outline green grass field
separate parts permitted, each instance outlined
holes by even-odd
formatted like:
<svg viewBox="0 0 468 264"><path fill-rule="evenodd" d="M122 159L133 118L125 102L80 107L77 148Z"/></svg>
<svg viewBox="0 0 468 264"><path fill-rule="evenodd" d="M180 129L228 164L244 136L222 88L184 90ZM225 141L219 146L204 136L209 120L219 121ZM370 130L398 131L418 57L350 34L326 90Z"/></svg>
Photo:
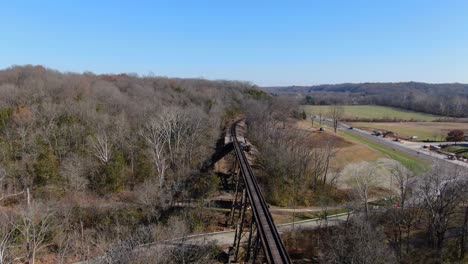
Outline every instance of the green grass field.
<svg viewBox="0 0 468 264"><path fill-rule="evenodd" d="M340 135L349 140L359 142L367 145L372 148L377 150L390 158L395 160L399 162L409 169L417 173L423 172L429 167L429 163L422 160L406 154L392 149L354 134L345 131L340 133Z"/></svg>
<svg viewBox="0 0 468 264"><path fill-rule="evenodd" d="M385 119L390 120L413 121L433 121L438 119L445 118L442 116L438 116L422 113L405 110L396 108L380 106L370 105L344 105L345 113L345 119L366 120L370 120ZM304 105L303 108L306 112L311 115L319 115L321 112L323 116L327 116L328 111L329 113L330 106L326 105Z"/></svg>

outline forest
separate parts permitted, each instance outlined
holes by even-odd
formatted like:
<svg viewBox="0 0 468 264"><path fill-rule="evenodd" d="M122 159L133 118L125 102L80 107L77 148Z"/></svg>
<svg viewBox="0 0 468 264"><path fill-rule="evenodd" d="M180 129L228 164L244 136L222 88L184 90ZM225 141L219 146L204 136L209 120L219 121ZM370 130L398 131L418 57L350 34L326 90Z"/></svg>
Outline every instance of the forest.
<svg viewBox="0 0 468 264"><path fill-rule="evenodd" d="M124 74L116 75L96 75L92 73L62 73L40 66L16 66L0 71L0 179L1 183L0 202L0 263L30 263L41 262L68 263L104 254L110 263L123 263L137 256L130 254L136 245L185 235L203 227L204 223L195 210L174 209L177 202L202 199L217 189L218 179L211 172L202 169L213 153L217 141L226 122L237 115L244 100L256 100L264 94L248 83L232 81L209 81L201 79L183 79L145 76L141 77ZM182 248L153 252L151 256L140 256L143 264L156 253L161 262L178 263L186 257L186 261L205 263L212 252L208 249L199 255Z"/></svg>
<svg viewBox="0 0 468 264"><path fill-rule="evenodd" d="M288 208L320 206L325 217L332 207L350 213L343 223L306 231L298 229L282 235L291 255L301 259L307 254L314 263L415 263L439 263L443 261L463 261L465 257L468 222L466 169L438 164L423 171L415 171L398 163L362 162L351 164L349 189L339 188L338 181L344 169L333 163L345 143L332 130L327 134L298 127L298 122L307 122L307 115L299 110L299 101L290 96L271 96L247 82L172 78L123 74L107 75L64 73L38 66L16 66L0 71L0 263L73 263L77 261L96 260L101 263L224 263L223 252L215 242L195 244L184 239L174 247L166 243L196 233L207 233L214 222L219 225L218 215L207 214L205 201L223 187L218 176L208 165L225 130L233 119L246 118L247 128L246 136L252 146L252 166L269 205ZM383 166L387 166L394 186L390 200L372 200L376 191L381 191L376 182Z"/></svg>
<svg viewBox="0 0 468 264"><path fill-rule="evenodd" d="M275 94L298 94L302 96L304 104L319 105L342 104L350 105L363 104L388 106L421 112L444 116L457 117L468 117L468 85L456 83L446 84L433 84L413 82L403 82L399 83L350 83L331 85L303 86L277 87L267 87L264 89Z"/></svg>

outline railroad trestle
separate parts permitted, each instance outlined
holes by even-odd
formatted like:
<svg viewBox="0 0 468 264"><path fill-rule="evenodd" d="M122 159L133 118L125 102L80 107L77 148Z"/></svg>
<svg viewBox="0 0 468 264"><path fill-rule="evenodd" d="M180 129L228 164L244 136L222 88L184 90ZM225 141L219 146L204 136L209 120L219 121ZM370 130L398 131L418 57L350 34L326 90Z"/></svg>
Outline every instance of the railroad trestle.
<svg viewBox="0 0 468 264"><path fill-rule="evenodd" d="M242 137L242 145L236 134L236 130L241 119L232 125L230 132L230 140L233 145L236 158L234 169L235 193L229 217L229 224L235 227L235 236L230 252L229 263L291 263L291 261L275 225L265 200L245 154L244 151L245 141ZM245 244L245 249L241 246Z"/></svg>

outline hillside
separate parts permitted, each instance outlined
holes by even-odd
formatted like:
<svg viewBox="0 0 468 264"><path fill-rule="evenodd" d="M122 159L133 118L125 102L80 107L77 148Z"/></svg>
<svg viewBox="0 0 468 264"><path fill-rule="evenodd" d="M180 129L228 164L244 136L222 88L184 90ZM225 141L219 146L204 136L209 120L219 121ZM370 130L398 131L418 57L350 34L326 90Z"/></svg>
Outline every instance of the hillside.
<svg viewBox="0 0 468 264"><path fill-rule="evenodd" d="M225 121L237 114L241 103L262 93L249 84L241 82L130 76L126 74L106 75L63 73L38 66L11 67L0 72L0 181L2 188L0 192L0 223L2 245L8 245L6 260L19 256L35 256L38 263L70 263L106 253L111 257L125 251L124 257L132 259L131 246L152 242L155 236L160 240L208 229L210 219L199 210L174 209L174 203L187 200L198 201L211 194L218 187L218 180L212 172L200 170L211 157ZM175 252L166 252L158 257L164 263L180 263L176 260L164 259L179 255ZM35 241L32 247L23 246L30 241Z"/></svg>

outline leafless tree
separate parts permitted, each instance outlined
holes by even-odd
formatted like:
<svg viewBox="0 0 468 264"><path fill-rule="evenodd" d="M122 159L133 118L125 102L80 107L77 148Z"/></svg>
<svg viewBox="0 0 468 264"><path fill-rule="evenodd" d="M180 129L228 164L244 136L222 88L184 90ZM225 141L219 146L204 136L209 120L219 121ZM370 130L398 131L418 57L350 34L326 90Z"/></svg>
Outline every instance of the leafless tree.
<svg viewBox="0 0 468 264"><path fill-rule="evenodd" d="M238 115L247 99L254 102L268 113L275 109L275 126L279 127L291 117L290 99L265 97L261 100L249 98L247 91L256 89L252 84L240 82L179 79L153 76L141 78L127 74L109 75L62 73L39 66L13 67L0 71L0 169L2 211L17 218L7 222L15 230L13 235L4 237L14 238L15 249L23 262L38 262L40 252L53 254L58 261L68 262L67 256L74 255L86 259L94 254L99 254L125 240L126 234L99 229L98 223L83 217L94 200L103 201L105 208L111 211L123 204L132 208L141 206L150 211L147 223L153 223L158 220L159 214L178 199L186 198L190 189L189 182L198 183L191 176L197 173L201 163L209 157L227 118L227 111ZM107 184L115 178L109 175L118 175L120 192L131 199L118 199L113 192L97 197L100 191L93 180L98 179L98 184ZM45 204L42 211L31 203L31 209L23 209L14 196L29 188L35 196L35 202ZM57 177L38 186L38 177L40 170L35 168L41 168L45 174L51 172ZM73 213L74 220L66 222L62 205L66 203L76 209ZM128 178L137 166L143 177L137 181ZM59 233L60 226L55 219L71 224L70 228ZM91 208L90 213L99 217L101 212ZM45 207L54 212L54 217L47 216ZM0 238L10 233L1 231ZM123 225L119 229L129 228Z"/></svg>
<svg viewBox="0 0 468 264"><path fill-rule="evenodd" d="M5 215L0 216L0 217L2 221L0 224L0 264L6 264L10 263L15 259L11 252L12 245L13 239L14 239L13 234L15 230L11 225L8 220L8 217Z"/></svg>
<svg viewBox="0 0 468 264"><path fill-rule="evenodd" d="M346 264L361 263L366 264L395 263L395 257L382 240L385 238L381 229L373 227L368 221L356 217L351 219L350 223L345 226L341 226L337 228L332 232L327 234L322 248L324 252L321 263L341 263Z"/></svg>
<svg viewBox="0 0 468 264"><path fill-rule="evenodd" d="M85 191L88 183L88 179L86 177L86 173L88 172L89 162L85 159L73 153L66 157L62 160L59 173L66 179L67 184L70 189L77 192L80 191Z"/></svg>
<svg viewBox="0 0 468 264"><path fill-rule="evenodd" d="M189 233L189 223L185 220L173 218L168 221L172 224L165 230L170 232L170 238L174 239L175 238L174 242L177 246L168 248L169 259L169 263L215 263L212 254L215 249L215 245L212 243L205 243L204 241L196 240L190 240L186 238Z"/></svg>
<svg viewBox="0 0 468 264"><path fill-rule="evenodd" d="M415 187L415 184L417 180L415 173L408 169L400 163L397 163L390 168L391 173L393 180L394 180L399 192L399 196L400 206L405 209L405 203L408 198L410 194L411 189Z"/></svg>
<svg viewBox="0 0 468 264"><path fill-rule="evenodd" d="M311 156L310 160L311 164L310 169L311 169L309 175L312 177L310 181L312 188L316 190L321 185L326 184L327 180L327 175L329 172L330 159L331 157L329 151L328 153L326 148L317 147L311 150Z"/></svg>
<svg viewBox="0 0 468 264"><path fill-rule="evenodd" d="M159 218L160 210L164 210L168 208L171 200L170 193L165 187L161 188L158 181L150 179L142 184L136 187L137 193L137 198L139 203L145 206L148 211L147 216L155 219ZM152 221L152 219L148 219L148 223Z"/></svg>
<svg viewBox="0 0 468 264"><path fill-rule="evenodd" d="M336 134L339 123L342 119L344 117L345 111L343 106L339 105L333 105L329 107L328 117L329 116L333 121L333 125L334 131Z"/></svg>
<svg viewBox="0 0 468 264"><path fill-rule="evenodd" d="M147 244L153 242L153 240L150 228L144 226L138 228L131 233L126 238L119 241L109 249L104 258L104 263L122 263L122 264L131 262L135 260L138 260L140 252L138 248L141 245Z"/></svg>
<svg viewBox="0 0 468 264"><path fill-rule="evenodd" d="M5 199L9 198L10 197L19 195L23 193L23 191L18 191L20 192L8 193L0 193L0 202L1 202ZM7 176L7 172L6 172L5 168L3 168L0 164L0 183L5 180ZM3 189L4 191L4 188Z"/></svg>
<svg viewBox="0 0 468 264"><path fill-rule="evenodd" d="M144 138L150 150L154 165L157 169L161 187L166 182L166 171L171 168L175 171L182 171L189 167L193 159L194 152L197 148L203 133L204 125L203 116L200 112L196 115L187 113L185 110L178 108L164 108L159 114L151 118L143 127L140 131L140 135Z"/></svg>
<svg viewBox="0 0 468 264"><path fill-rule="evenodd" d="M378 166L379 165L375 163L361 162L354 165L351 176L350 183L352 187L355 194L359 197L360 201L364 204L366 220L369 216L369 206L368 206L370 191L373 187L375 187L378 182L375 174Z"/></svg>
<svg viewBox="0 0 468 264"><path fill-rule="evenodd" d="M423 204L427 212L427 216L429 241L437 250L439 255L442 250L445 234L447 230L458 205L466 198L467 187L466 176L466 169L456 165L451 166L444 164L436 164L431 171L423 175L418 185L417 192L418 196L423 199Z"/></svg>
<svg viewBox="0 0 468 264"><path fill-rule="evenodd" d="M103 128L99 128L95 135L90 136L89 143L91 147L91 151L94 156L103 164L107 163L111 160L113 151L113 143L107 131Z"/></svg>
<svg viewBox="0 0 468 264"><path fill-rule="evenodd" d="M36 205L31 205L33 206L27 208L23 213L18 223L13 223L16 229L21 235L24 241L23 249L25 256L25 261L29 264L34 264L36 260L37 253L42 249L48 245L45 244L47 236L51 230L51 221L52 213L48 211L44 212L37 210Z"/></svg>
<svg viewBox="0 0 468 264"><path fill-rule="evenodd" d="M142 128L139 133L145 140L149 148L153 163L157 169L159 180L159 187L162 188L165 180L165 175L168 168L168 162L169 158L165 152L165 148L168 140L161 124L157 118L151 118Z"/></svg>
<svg viewBox="0 0 468 264"><path fill-rule="evenodd" d="M467 206L465 202L464 209L464 214L462 228L461 227L462 230L460 240L460 259L464 259L465 257L466 245L466 241L468 234L468 204Z"/></svg>

